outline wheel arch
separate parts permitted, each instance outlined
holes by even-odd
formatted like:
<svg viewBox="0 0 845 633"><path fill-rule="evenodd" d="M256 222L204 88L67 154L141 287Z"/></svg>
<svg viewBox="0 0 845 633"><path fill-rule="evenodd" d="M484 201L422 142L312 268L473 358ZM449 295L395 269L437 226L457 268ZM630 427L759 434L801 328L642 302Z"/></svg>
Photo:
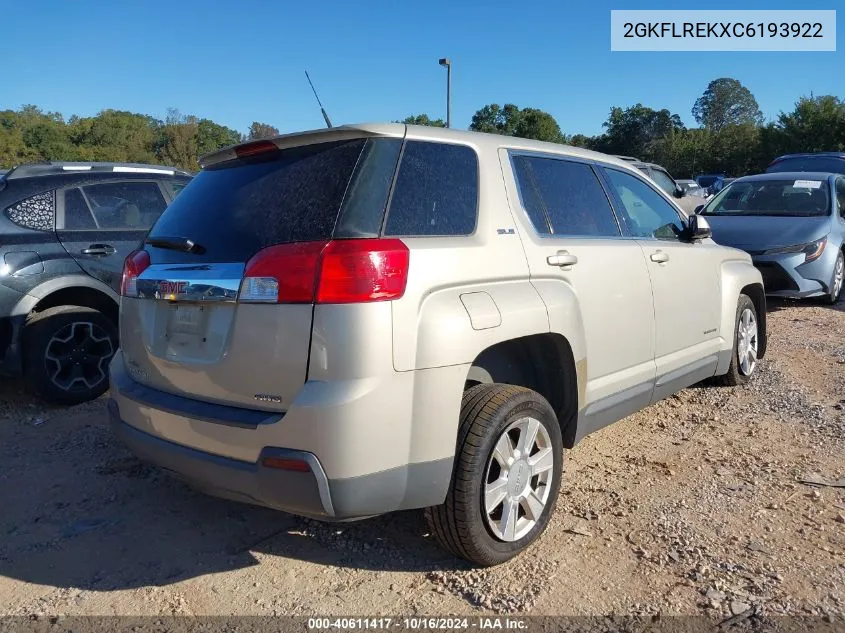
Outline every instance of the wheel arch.
<svg viewBox="0 0 845 633"><path fill-rule="evenodd" d="M512 384L534 390L547 399L557 414L565 447L570 448L575 444L579 404L579 372L584 370L575 359L571 343L562 335L555 332L530 335L498 342L482 350L473 361L467 372L465 390L477 384L492 383Z"/></svg>
<svg viewBox="0 0 845 633"><path fill-rule="evenodd" d="M746 285L740 290L740 294L743 294L749 297L754 305L757 314L759 342L758 349L758 358L764 358L767 346L767 319L766 298L763 285L754 283Z"/></svg>
<svg viewBox="0 0 845 633"><path fill-rule="evenodd" d="M719 363L715 372L717 376L725 374L729 368L734 344L736 323L736 314L738 298L742 294L748 295L754 304L758 315L758 320L760 343L758 350L760 358L765 354L767 341L766 324L766 297L761 273L756 269L748 259L737 259L724 260L721 267L721 277L722 285L720 335L722 339L722 350Z"/></svg>
<svg viewBox="0 0 845 633"><path fill-rule="evenodd" d="M27 294L29 305L21 305L18 312L25 314L42 311L54 307L64 305L74 305L94 309L104 314L117 326L118 320L119 296L111 287L91 277L79 275L59 278L42 283Z"/></svg>

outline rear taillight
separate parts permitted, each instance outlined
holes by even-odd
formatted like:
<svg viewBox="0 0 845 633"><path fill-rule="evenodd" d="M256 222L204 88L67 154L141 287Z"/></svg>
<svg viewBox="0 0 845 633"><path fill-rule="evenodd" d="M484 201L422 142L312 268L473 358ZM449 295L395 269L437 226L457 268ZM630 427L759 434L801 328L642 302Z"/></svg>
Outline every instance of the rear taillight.
<svg viewBox="0 0 845 633"><path fill-rule="evenodd" d="M401 298L405 291L409 265L409 251L406 245L398 239L355 239L330 242L322 254L316 293L316 303L353 303L389 300Z"/></svg>
<svg viewBox="0 0 845 633"><path fill-rule="evenodd" d="M239 301L267 303L357 303L398 299L404 294L409 268L409 249L400 239L352 239L327 242L310 242L273 246L260 251L247 264L239 295Z"/></svg>
<svg viewBox="0 0 845 633"><path fill-rule="evenodd" d="M247 264L238 299L243 302L284 303L313 303L316 275L321 253L327 247L327 242L302 242L265 248L252 257Z"/></svg>
<svg viewBox="0 0 845 633"><path fill-rule="evenodd" d="M151 263L149 253L143 250L135 250L125 258L121 283L121 295L131 297L137 296L137 278Z"/></svg>

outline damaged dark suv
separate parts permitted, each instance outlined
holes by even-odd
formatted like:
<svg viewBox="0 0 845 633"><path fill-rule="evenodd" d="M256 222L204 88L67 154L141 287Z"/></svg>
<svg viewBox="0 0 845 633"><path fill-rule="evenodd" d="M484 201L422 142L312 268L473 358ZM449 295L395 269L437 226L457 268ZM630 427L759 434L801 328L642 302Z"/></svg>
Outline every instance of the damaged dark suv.
<svg viewBox="0 0 845 633"><path fill-rule="evenodd" d="M72 405L96 398L108 389L108 364L118 346L118 299L124 258L142 242L150 227L192 176L187 172L175 168L136 164L84 162L72 163L52 162L20 166L0 175L0 375L23 376L29 388L47 401Z"/></svg>

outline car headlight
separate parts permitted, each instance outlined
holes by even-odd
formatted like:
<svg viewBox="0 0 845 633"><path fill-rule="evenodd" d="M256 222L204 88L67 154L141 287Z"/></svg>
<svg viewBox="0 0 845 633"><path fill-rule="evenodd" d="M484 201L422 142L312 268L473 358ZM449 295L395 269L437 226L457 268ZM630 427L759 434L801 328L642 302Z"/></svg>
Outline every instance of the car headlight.
<svg viewBox="0 0 845 633"><path fill-rule="evenodd" d="M819 258L822 254L826 246L827 238L823 237L821 239L808 243L785 247L770 249L764 252L765 255L792 253L805 253L805 263L813 261Z"/></svg>

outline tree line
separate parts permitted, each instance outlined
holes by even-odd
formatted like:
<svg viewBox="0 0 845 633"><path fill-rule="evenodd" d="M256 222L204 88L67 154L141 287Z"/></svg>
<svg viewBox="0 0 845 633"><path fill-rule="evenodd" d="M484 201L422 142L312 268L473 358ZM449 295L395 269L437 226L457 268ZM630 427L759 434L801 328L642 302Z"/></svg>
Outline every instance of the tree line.
<svg viewBox="0 0 845 633"><path fill-rule="evenodd" d="M520 108L513 104L488 104L473 115L469 130L509 135L577 146L610 154L632 156L664 166L677 178L691 177L701 173L724 173L732 177L763 171L773 158L786 153L828 151L845 151L845 101L833 95L800 97L791 112L781 112L774 121L766 122L752 93L736 79L720 78L710 82L703 94L692 106L691 113L700 127L686 128L679 115L666 109L656 110L639 103L625 108L612 107L600 135L565 134L551 114L534 108ZM403 122L444 127L443 119L432 119L424 114L407 117Z"/></svg>
<svg viewBox="0 0 845 633"><path fill-rule="evenodd" d="M66 122L60 113L43 111L34 105L25 105L16 111L10 110L0 111L0 168L47 160L132 162L170 165L193 171L199 170L198 157L214 150L243 141L271 137L279 134L278 129L265 123L253 122L245 134L203 118L181 114L178 110L169 109L165 120L126 111L104 110L91 117L72 116Z"/></svg>
<svg viewBox="0 0 845 633"><path fill-rule="evenodd" d="M735 176L762 171L775 156L792 152L845 151L845 101L833 95L800 97L791 112L781 112L774 121L765 122L754 95L736 79L722 78L711 81L702 95L693 104L691 112L700 127L686 128L679 115L666 109L656 110L639 103L628 107L612 107L600 135L566 134L552 115L540 109L509 104L487 104L474 113L469 130L563 143L611 154L632 156L665 166L677 179L713 171ZM198 157L227 145L278 135L277 128L255 121L244 134L205 118L182 114L171 108L164 120L126 111L104 110L92 117L71 116L67 121L60 113L46 112L30 104L15 110L0 111L0 168L45 160L134 162L171 165L192 171L199 170ZM444 121L421 114L408 117L401 122L444 127Z"/></svg>

